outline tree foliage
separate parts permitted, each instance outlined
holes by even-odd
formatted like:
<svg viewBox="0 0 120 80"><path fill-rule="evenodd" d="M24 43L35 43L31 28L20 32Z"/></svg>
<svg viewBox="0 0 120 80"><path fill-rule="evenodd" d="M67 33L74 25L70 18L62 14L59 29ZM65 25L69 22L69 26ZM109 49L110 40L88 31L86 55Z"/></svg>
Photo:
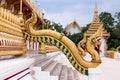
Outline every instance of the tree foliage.
<svg viewBox="0 0 120 80"><path fill-rule="evenodd" d="M83 33L87 31L90 25L90 24L85 25L87 26L82 27L82 31L81 32Z"/></svg>
<svg viewBox="0 0 120 80"><path fill-rule="evenodd" d="M116 23L120 23L120 12L116 12L115 15L116 20L117 18Z"/></svg>
<svg viewBox="0 0 120 80"><path fill-rule="evenodd" d="M116 12L115 14L115 18L116 20L115 19L116 27L120 29L120 12Z"/></svg>
<svg viewBox="0 0 120 80"><path fill-rule="evenodd" d="M120 29L119 31L115 28L111 28L114 30L111 30L110 35L111 35L107 42L108 46L108 50L109 49L113 47L115 48L119 46L120 46Z"/></svg>
<svg viewBox="0 0 120 80"><path fill-rule="evenodd" d="M116 27L110 28L110 36L111 34L110 39L109 37L107 44L108 42L108 48L110 49L112 47L116 48L116 47L120 46L120 12L116 12L115 17L115 22L113 23L117 24L114 26Z"/></svg>
<svg viewBox="0 0 120 80"><path fill-rule="evenodd" d="M110 32L110 28L114 26L114 18L113 18L111 13L107 12L101 12L99 16L100 22L102 22L105 28L108 32Z"/></svg>
<svg viewBox="0 0 120 80"><path fill-rule="evenodd" d="M83 33L75 33L77 34L68 35L67 37L71 40L77 45L79 41L83 38Z"/></svg>
<svg viewBox="0 0 120 80"><path fill-rule="evenodd" d="M62 32L63 30L62 25L60 23L56 23L51 21L47 19L44 19L45 24L41 27L38 29L49 29L54 30L58 32Z"/></svg>

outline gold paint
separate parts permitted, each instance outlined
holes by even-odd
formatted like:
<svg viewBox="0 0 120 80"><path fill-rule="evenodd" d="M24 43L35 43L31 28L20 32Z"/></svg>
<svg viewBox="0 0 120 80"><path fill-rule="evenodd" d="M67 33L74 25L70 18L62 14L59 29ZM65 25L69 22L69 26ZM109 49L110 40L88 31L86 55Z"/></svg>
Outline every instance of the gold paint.
<svg viewBox="0 0 120 80"><path fill-rule="evenodd" d="M84 36L82 40L80 41L79 42L77 46L79 51L80 51L82 56L84 57L85 55L85 51L82 47L82 46L85 47L86 41L86 33L84 33Z"/></svg>
<svg viewBox="0 0 120 80"><path fill-rule="evenodd" d="M35 35L34 39L36 43L37 41L37 37Z"/></svg>
<svg viewBox="0 0 120 80"><path fill-rule="evenodd" d="M57 41L56 46L57 47L59 47L59 41Z"/></svg>
<svg viewBox="0 0 120 80"><path fill-rule="evenodd" d="M68 58L69 54L68 52L66 56L67 56Z"/></svg>
<svg viewBox="0 0 120 80"><path fill-rule="evenodd" d="M62 46L60 48L62 51L63 45L64 44L68 47L72 54L72 55L74 58L76 62L76 64L82 65L82 66L86 68L90 68L91 66L91 68L96 67L101 63L99 62L91 62L85 61L81 56L80 58L79 52L75 45L74 46L74 42L73 44L69 39L64 36L63 36L61 40L59 41L62 42ZM44 35L45 36L49 36L58 40L59 40L61 34L57 32L50 30L40 30L36 31L33 29L33 25L34 25L36 21L37 23L37 17L35 13L33 13L33 15L27 22L26 27L30 28L29 29L29 33L32 35L40 36ZM100 61L100 58L98 54L99 53L94 53L94 51L91 53L95 55L95 60L99 61L98 60ZM90 47L92 48L87 49L89 50L92 49L90 50L94 50L92 47L91 46L93 45L89 43L88 45L87 43L87 46L90 45L89 47ZM99 33L98 31L96 35ZM31 22L29 21L32 20ZM53 42L53 39L52 40Z"/></svg>
<svg viewBox="0 0 120 80"><path fill-rule="evenodd" d="M13 37L6 35L0 34L0 38L1 37L4 39L14 41L22 43L22 40L20 39L22 39L24 38L19 39L21 38Z"/></svg>
<svg viewBox="0 0 120 80"><path fill-rule="evenodd" d="M39 38L38 36L38 41L41 42L40 36Z"/></svg>
<svg viewBox="0 0 120 80"><path fill-rule="evenodd" d="M85 74L85 69L84 67L82 73Z"/></svg>
<svg viewBox="0 0 120 80"><path fill-rule="evenodd" d="M43 25L44 23L44 22L42 14L39 13L39 10L38 10L34 7L33 3L32 3L28 0L24 0L24 1L32 10L32 11L36 13L38 18L39 18L42 23Z"/></svg>
<svg viewBox="0 0 120 80"><path fill-rule="evenodd" d="M20 10L19 15L19 19L23 20L23 16L22 7L23 2L22 4L22 0L20 0Z"/></svg>
<svg viewBox="0 0 120 80"><path fill-rule="evenodd" d="M54 38L50 38L52 39L52 44L54 44Z"/></svg>
<svg viewBox="0 0 120 80"><path fill-rule="evenodd" d="M96 33L99 27L102 25L103 36L104 38L108 39L110 37L110 33L107 33L107 32L104 28L102 24L99 19L98 13L97 2L95 2L95 4L94 15L93 20L91 24L86 32L86 36L89 37ZM106 38L106 37L107 37L108 38Z"/></svg>
<svg viewBox="0 0 120 80"><path fill-rule="evenodd" d="M63 52L66 53L66 46Z"/></svg>
<svg viewBox="0 0 120 80"><path fill-rule="evenodd" d="M0 51L0 56L7 55L20 55L24 52L22 51Z"/></svg>
<svg viewBox="0 0 120 80"><path fill-rule="evenodd" d="M23 35L23 30L22 32L24 24L21 25L21 18L23 18L22 9L22 3L26 3L24 4L27 5L30 9L34 9L32 10L37 13L38 18L41 20L42 24L44 24L43 20L43 16L42 18L41 14L39 14L39 11L35 9L32 3L28 0L24 0L24 2L21 1L23 0L20 0L20 14L16 16L17 15L12 14L12 12L10 11L8 11L12 9L9 8L7 7L13 5L14 7L14 4L7 4L7 2L3 5L0 6L0 39L7 41L9 41L5 44L7 45L4 45L5 49L7 49L7 51L3 51L1 48L0 53L0 55L18 55L22 54L22 56L24 56L26 52L26 49L24 45ZM20 45L15 47L18 49L20 49L20 51L14 50L16 51L10 51L10 50L6 48L9 43L10 46L8 47L14 47L10 44L12 44L11 42L15 43L13 44L17 43ZM28 39L30 39L30 35L28 35ZM1 34L1 32L3 33L7 33L5 34ZM26 33L24 36L25 37L26 37ZM35 40L36 42L36 38L35 36ZM18 10L13 10L16 11ZM10 9L8 10L6 9ZM19 15L19 19L18 17ZM8 34L10 35L7 35Z"/></svg>
<svg viewBox="0 0 120 80"><path fill-rule="evenodd" d="M43 35L42 40L43 38L43 43L45 43L45 37Z"/></svg>
<svg viewBox="0 0 120 80"><path fill-rule="evenodd" d="M50 45L49 38L47 35L47 41L48 45Z"/></svg>
<svg viewBox="0 0 120 80"><path fill-rule="evenodd" d="M79 68L78 71L81 72L81 68Z"/></svg>
<svg viewBox="0 0 120 80"><path fill-rule="evenodd" d="M75 61L74 59L71 64L74 65Z"/></svg>
<svg viewBox="0 0 120 80"><path fill-rule="evenodd" d="M64 49L63 48L63 43L60 47L60 50Z"/></svg>
<svg viewBox="0 0 120 80"><path fill-rule="evenodd" d="M72 56L68 59L71 60L73 57ZM69 54L71 53L66 53Z"/></svg>
<svg viewBox="0 0 120 80"><path fill-rule="evenodd" d="M41 55L42 54L45 54L46 52L45 44L43 43L42 43L39 51Z"/></svg>

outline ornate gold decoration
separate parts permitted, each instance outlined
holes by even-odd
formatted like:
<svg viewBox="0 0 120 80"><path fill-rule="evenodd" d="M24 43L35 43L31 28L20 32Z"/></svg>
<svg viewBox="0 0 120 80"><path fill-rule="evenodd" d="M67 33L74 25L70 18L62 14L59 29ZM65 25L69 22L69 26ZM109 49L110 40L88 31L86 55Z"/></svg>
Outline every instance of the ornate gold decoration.
<svg viewBox="0 0 120 80"><path fill-rule="evenodd" d="M24 0L24 3L33 10L32 17L25 22L25 32L22 31L22 26L24 26L24 24L22 25L21 26L21 21L19 17L15 15L10 12L7 11L9 10L2 8L4 7L0 7L0 32L5 33L7 33L5 34L0 34L0 42L3 44L0 44L0 55L20 55L24 56L26 52L26 50L23 37L28 40L34 42L40 42L38 43L42 46L40 51L44 51L41 53L46 53L46 50L44 44L46 44L53 45L57 47L64 52L64 53L73 66L81 73L87 75L88 75L88 68L93 68L98 66L101 62L101 60L98 53L93 47L93 46L97 47L98 45L98 41L95 39L101 36L102 28L100 27L99 31L98 31L88 39L85 46L87 50L91 55L92 57L92 61L87 62L89 61L84 60L83 56L79 55L79 54L81 50L79 51L74 43L62 34L51 30L34 30L34 28L33 28L36 23L38 18L41 20L41 24L43 24L44 23L42 19L44 18L39 13L34 7L33 4L31 4L29 0ZM19 7L23 7L22 6L22 0L21 1L21 6ZM22 12L22 8L20 10L20 12ZM5 35L7 34L11 34L9 35ZM80 42L84 42L84 39L83 41ZM23 35L24 33L24 37ZM17 39L18 38L20 39Z"/></svg>
<svg viewBox="0 0 120 80"><path fill-rule="evenodd" d="M65 53L67 57L71 62L72 66L73 64L75 68L79 70L78 71L84 74L86 73L87 74L86 70L89 68L97 67L101 62L101 60L98 53L97 54L97 50L96 52L93 47L94 45L97 41L96 40L95 42L96 38L102 36L101 33L101 29L102 31L101 27L98 32L97 30L97 33L91 36L89 41L88 39L86 45L88 51L89 51L93 59L91 62L89 62L83 59L83 58L80 54L79 56L79 52L77 48L73 42L66 37L64 36L62 36L61 40L60 38L61 34L57 32L50 30L41 30L35 31L33 28L34 25L37 21L37 17L35 13L33 13L31 18L26 21L26 24L25 24L28 31L27 30L28 34L30 34L32 36L36 36L43 39L44 38L46 37L48 39L47 37L51 38L49 39L51 43L51 44L56 46L60 49ZM72 55L72 57L73 58L68 58L71 57ZM41 42L40 43L44 42L43 41ZM49 42L47 41L45 41L45 42ZM70 59L71 59L73 60L71 61ZM95 39L95 40L91 40L94 39ZM40 41L39 39L38 41ZM82 70L84 71L81 71Z"/></svg>
<svg viewBox="0 0 120 80"><path fill-rule="evenodd" d="M2 7L0 7L0 42L3 44L0 44L0 55L23 55L21 56L25 55L26 51L25 44L24 46L23 34L22 29L20 24L20 20L17 16L13 14L9 11L6 9Z"/></svg>
<svg viewBox="0 0 120 80"><path fill-rule="evenodd" d="M86 39L86 34L84 32L84 36L82 40L78 42L80 43L77 44L78 49L81 53L81 54L84 58L85 54L85 48L87 40Z"/></svg>
<svg viewBox="0 0 120 80"><path fill-rule="evenodd" d="M107 33L107 32L104 28L102 24L99 19L98 13L97 2L95 2L95 6L94 13L93 21L91 23L88 29L85 33L86 33L86 37L88 38L97 32L98 28L102 25L103 37L107 39L110 37L110 33Z"/></svg>
<svg viewBox="0 0 120 80"><path fill-rule="evenodd" d="M41 55L42 54L45 54L46 52L45 44L43 43L42 43L39 51Z"/></svg>

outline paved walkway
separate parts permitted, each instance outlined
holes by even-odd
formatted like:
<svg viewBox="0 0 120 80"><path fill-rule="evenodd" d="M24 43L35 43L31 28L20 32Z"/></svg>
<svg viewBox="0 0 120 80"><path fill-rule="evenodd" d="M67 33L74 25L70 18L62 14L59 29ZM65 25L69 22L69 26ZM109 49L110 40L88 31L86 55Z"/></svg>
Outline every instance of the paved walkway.
<svg viewBox="0 0 120 80"><path fill-rule="evenodd" d="M100 66L102 70L101 80L120 80L120 60L113 59L104 57L102 57L102 64Z"/></svg>

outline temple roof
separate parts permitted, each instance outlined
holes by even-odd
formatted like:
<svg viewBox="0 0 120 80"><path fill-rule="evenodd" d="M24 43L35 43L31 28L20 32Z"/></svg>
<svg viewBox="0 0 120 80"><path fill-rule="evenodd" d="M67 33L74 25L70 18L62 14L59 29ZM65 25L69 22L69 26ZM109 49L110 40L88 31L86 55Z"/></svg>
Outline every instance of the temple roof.
<svg viewBox="0 0 120 80"><path fill-rule="evenodd" d="M38 18L38 23L41 24L39 25L44 24L44 22L42 14L40 12L34 5L31 1L32 0L22 0L22 10L24 20L26 20L30 18L33 11L34 12L36 13ZM21 0L3 0L5 1L1 0L0 0L1 6L9 10L11 10L13 14L18 15L18 14L20 11L20 2Z"/></svg>
<svg viewBox="0 0 120 80"><path fill-rule="evenodd" d="M23 0L23 1L26 5L28 7L32 10L30 11L34 11L37 15L39 19L40 19L42 23L44 23L42 15L38 9L36 8L35 7L33 3L29 0Z"/></svg>
<svg viewBox="0 0 120 80"><path fill-rule="evenodd" d="M88 37L95 33L96 31L97 33L97 31L100 26L101 24L102 26L102 24L99 19L98 13L97 2L95 2L95 4L94 15L93 20L90 25L88 29L85 33L86 33L86 37L87 35ZM107 37L107 39L110 35L104 28L103 26L103 37Z"/></svg>
<svg viewBox="0 0 120 80"><path fill-rule="evenodd" d="M68 32L68 30L72 27L76 28L77 26L80 30L81 32L81 27L80 26L76 20L75 18L74 21L69 24L65 27L65 31Z"/></svg>

